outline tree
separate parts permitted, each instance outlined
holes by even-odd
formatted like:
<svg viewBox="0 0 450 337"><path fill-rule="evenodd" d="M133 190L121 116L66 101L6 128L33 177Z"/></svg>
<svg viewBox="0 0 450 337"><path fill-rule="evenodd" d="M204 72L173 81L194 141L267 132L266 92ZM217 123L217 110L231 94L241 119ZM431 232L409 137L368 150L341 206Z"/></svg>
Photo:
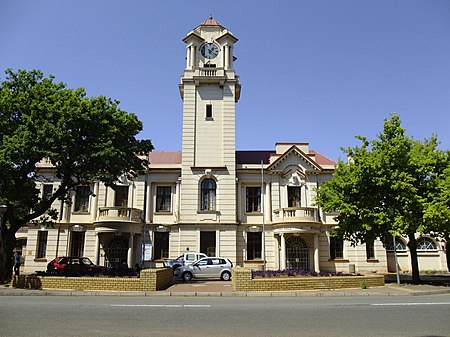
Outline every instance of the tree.
<svg viewBox="0 0 450 337"><path fill-rule="evenodd" d="M128 113L118 108L119 102L102 96L88 98L84 89L70 89L63 83L55 83L53 76L45 77L41 71L6 70L6 78L0 85L0 137L1 141L0 154L0 205L6 205L7 209L0 232L0 282L5 282L12 276L12 256L15 243L15 233L23 226L40 216L56 219L56 211L51 209L52 203L58 199L68 202L68 195L76 186L94 181L100 181L110 185L121 176L134 176L146 169L148 163L146 159L148 154L153 148L150 140L139 140L135 137L142 129L142 124L135 114ZM36 184L41 178L37 166L43 160L49 161L54 167L56 177L61 181L52 195L41 198Z"/></svg>
<svg viewBox="0 0 450 337"><path fill-rule="evenodd" d="M360 136L356 137L362 142L361 146L343 149L349 159L348 163L339 161L332 179L322 185L318 191L316 202L325 212L338 211L336 232L354 244L369 242L377 238L381 239L385 244L392 240L392 236L407 236L411 259L413 282L419 282L420 278L418 265L416 233L426 233L448 238L450 215L448 208L450 191L450 156L448 151L439 150L437 136L419 142L405 135L399 116L392 114L390 119L385 119L383 132L379 134L377 139L370 141Z"/></svg>

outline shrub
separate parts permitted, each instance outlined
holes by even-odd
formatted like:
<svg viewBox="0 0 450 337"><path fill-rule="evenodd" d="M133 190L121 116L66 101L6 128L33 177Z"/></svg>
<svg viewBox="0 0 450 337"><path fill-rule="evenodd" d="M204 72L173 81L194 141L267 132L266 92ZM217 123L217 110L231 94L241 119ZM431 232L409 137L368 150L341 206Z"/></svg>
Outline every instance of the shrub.
<svg viewBox="0 0 450 337"><path fill-rule="evenodd" d="M343 276L362 276L362 274L353 274L338 272L320 272L310 271L298 269L286 269L284 270L270 270L260 271L256 270L252 271L252 278L256 278L260 277L264 278L279 277L320 277Z"/></svg>

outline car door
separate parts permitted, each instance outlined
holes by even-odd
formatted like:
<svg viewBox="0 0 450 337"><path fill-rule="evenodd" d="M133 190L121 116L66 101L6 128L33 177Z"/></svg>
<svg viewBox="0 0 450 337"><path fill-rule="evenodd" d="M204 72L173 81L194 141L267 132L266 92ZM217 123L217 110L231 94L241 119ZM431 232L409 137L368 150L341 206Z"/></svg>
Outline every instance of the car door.
<svg viewBox="0 0 450 337"><path fill-rule="evenodd" d="M205 258L198 261L194 264L192 265L194 276L194 277L199 278L205 278L209 277L210 272L210 268L211 262L209 258Z"/></svg>
<svg viewBox="0 0 450 337"><path fill-rule="evenodd" d="M211 261L211 265L209 269L209 276L207 277L216 278L220 278L220 276L225 265L225 261L223 259L219 258L212 258Z"/></svg>

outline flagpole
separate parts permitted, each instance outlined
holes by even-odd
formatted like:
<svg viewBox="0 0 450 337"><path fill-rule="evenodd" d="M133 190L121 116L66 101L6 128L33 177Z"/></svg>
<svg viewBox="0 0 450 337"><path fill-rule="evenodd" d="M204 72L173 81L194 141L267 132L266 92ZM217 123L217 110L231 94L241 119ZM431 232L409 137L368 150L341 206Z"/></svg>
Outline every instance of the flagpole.
<svg viewBox="0 0 450 337"><path fill-rule="evenodd" d="M263 160L261 160L261 200L262 220L262 240L263 270L266 270L266 261L265 242L265 218L264 197L264 173Z"/></svg>

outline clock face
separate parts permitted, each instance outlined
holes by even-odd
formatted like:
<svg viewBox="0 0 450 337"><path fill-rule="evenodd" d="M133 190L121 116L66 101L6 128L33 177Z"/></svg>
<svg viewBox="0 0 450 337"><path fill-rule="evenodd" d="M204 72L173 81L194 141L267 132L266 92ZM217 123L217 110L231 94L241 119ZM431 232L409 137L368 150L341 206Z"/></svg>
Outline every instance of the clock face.
<svg viewBox="0 0 450 337"><path fill-rule="evenodd" d="M212 43L206 43L201 46L200 51L203 57L208 58L206 59L211 59L215 58L218 54L219 52L219 48L216 44Z"/></svg>

